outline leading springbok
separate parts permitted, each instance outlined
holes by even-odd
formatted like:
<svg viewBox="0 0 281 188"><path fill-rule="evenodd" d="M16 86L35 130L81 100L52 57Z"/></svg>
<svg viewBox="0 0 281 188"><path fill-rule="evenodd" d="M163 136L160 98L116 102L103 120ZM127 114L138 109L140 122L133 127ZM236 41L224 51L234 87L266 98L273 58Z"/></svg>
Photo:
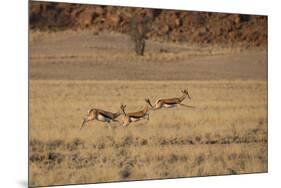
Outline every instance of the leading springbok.
<svg viewBox="0 0 281 188"><path fill-rule="evenodd" d="M178 98L178 97L162 99L155 100L157 101L155 103L154 106L153 106L148 98L146 99L145 100L153 110L157 110L163 108L172 108L177 107L177 105L194 108L193 106L185 105L187 104L182 104L182 101L185 100L186 96L190 99L192 99L191 98L187 90L187 89L181 91L183 94L184 95Z"/></svg>
<svg viewBox="0 0 281 188"><path fill-rule="evenodd" d="M126 105L121 105L120 107L123 112L123 116L121 120L122 121L122 125L124 126L128 126L131 122L136 122L140 120L145 119L149 120L149 116L148 111L150 110L148 105L146 105L144 109L140 111L128 113L125 112Z"/></svg>
<svg viewBox="0 0 281 188"><path fill-rule="evenodd" d="M111 128L111 121L119 121L115 119L121 115L121 113L119 112L114 113L98 109L93 108L89 110L86 117L82 120L82 124L80 128L81 130L83 126L90 121L97 120L99 121L108 123Z"/></svg>

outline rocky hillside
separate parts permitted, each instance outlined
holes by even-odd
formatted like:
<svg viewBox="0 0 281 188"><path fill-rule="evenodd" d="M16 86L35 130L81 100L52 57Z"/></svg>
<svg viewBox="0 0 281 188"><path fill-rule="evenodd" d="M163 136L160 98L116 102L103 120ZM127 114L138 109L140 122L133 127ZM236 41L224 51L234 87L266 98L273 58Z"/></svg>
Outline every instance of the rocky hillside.
<svg viewBox="0 0 281 188"><path fill-rule="evenodd" d="M92 29L97 33L103 30L118 31L116 32L130 33L130 20L134 17L147 17L151 18L151 29L147 36L155 39L202 44L224 44L228 45L237 44L242 44L248 46L267 46L267 16L262 16L216 13L181 11L170 10L150 9L122 7L103 6L63 3L30 2L30 28L36 30L54 30L75 29Z"/></svg>

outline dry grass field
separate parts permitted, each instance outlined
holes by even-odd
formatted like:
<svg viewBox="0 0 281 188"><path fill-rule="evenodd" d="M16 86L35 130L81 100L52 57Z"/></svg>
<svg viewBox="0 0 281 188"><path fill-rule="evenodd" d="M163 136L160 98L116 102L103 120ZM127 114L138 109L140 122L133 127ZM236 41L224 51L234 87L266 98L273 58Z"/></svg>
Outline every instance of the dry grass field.
<svg viewBox="0 0 281 188"><path fill-rule="evenodd" d="M87 32L72 32L46 33L30 32L29 93L29 186L37 186L134 180L145 179L184 177L261 172L267 172L267 63L265 50L261 49L248 50L239 48L199 47L180 44L161 43L149 40L147 54L143 57L136 57L130 51L127 37L117 34L91 35ZM186 99L184 102L196 108L186 108L166 109L150 112L150 120L143 120L125 127L120 126L117 122L112 123L113 128L107 128L103 122L93 121L80 130L81 121L90 108L99 108L114 112L120 111L120 104L127 104L127 112L142 109L145 105L144 98L149 97L153 102L158 98L182 96L180 90L188 87L191 100Z"/></svg>

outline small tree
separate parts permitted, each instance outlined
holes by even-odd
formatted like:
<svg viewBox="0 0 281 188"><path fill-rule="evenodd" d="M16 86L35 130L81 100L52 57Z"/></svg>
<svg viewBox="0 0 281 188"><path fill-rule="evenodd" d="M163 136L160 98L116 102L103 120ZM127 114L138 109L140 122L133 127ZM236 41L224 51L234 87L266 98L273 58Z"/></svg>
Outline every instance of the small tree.
<svg viewBox="0 0 281 188"><path fill-rule="evenodd" d="M134 43L135 47L135 51L137 55L143 56L144 54L145 45L145 41L147 38L147 34L151 29L151 24L152 22L150 17L148 16L141 17L140 15L139 17L135 16L137 17L132 17L130 21L130 34L131 38Z"/></svg>

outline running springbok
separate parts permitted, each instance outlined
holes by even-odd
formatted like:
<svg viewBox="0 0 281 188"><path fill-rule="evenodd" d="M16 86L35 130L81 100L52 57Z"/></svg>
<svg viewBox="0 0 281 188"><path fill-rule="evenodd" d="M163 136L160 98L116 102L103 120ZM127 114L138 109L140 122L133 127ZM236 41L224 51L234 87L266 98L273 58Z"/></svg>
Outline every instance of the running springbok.
<svg viewBox="0 0 281 188"><path fill-rule="evenodd" d="M124 126L128 126L130 123L139 121L140 120L145 119L149 120L149 116L148 111L150 110L148 105L146 105L144 109L140 111L128 113L125 112L126 105L123 105L123 103L120 107L123 113L123 116L121 120L122 121L122 125Z"/></svg>
<svg viewBox="0 0 281 188"><path fill-rule="evenodd" d="M103 122L105 122L109 124L109 127L111 127L111 121L115 121L113 122L119 121L115 119L121 115L121 113L119 112L114 113L98 109L93 108L89 110L86 117L82 120L82 124L80 128L81 130L83 126L90 121L97 120Z"/></svg>
<svg viewBox="0 0 281 188"><path fill-rule="evenodd" d="M176 105L181 105L181 106L194 108L193 106L185 105L187 104L182 104L182 101L185 100L186 96L190 99L192 99L191 98L187 90L187 89L180 91L184 94L182 96L178 98L176 97L172 98L160 99L156 100L155 104L153 106L148 98L146 99L145 100L153 110L157 110L163 108L173 108L178 106Z"/></svg>

